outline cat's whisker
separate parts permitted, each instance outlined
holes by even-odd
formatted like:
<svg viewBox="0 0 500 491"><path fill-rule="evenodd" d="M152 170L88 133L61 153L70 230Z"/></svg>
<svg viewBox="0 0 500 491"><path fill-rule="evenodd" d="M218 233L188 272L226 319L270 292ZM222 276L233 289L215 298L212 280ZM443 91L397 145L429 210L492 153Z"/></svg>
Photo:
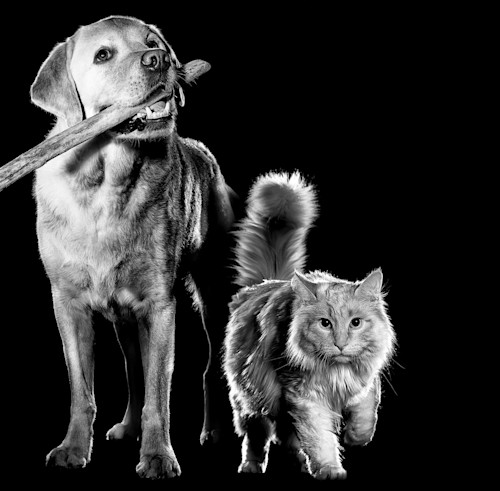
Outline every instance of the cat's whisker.
<svg viewBox="0 0 500 491"><path fill-rule="evenodd" d="M285 363L285 364L281 366L276 368L275 370L277 371L282 369L288 366L290 366L290 363L289 362Z"/></svg>
<svg viewBox="0 0 500 491"><path fill-rule="evenodd" d="M381 374L387 382L390 387L396 396L399 397L398 393L397 392L394 387L390 381L389 377L382 371Z"/></svg>
<svg viewBox="0 0 500 491"><path fill-rule="evenodd" d="M406 369L406 367L402 365L394 358L390 362L395 364L400 368L404 370Z"/></svg>
<svg viewBox="0 0 500 491"><path fill-rule="evenodd" d="M273 362L273 361L277 361L281 359L285 359L287 357L284 355L279 356L274 358L267 358L266 361Z"/></svg>

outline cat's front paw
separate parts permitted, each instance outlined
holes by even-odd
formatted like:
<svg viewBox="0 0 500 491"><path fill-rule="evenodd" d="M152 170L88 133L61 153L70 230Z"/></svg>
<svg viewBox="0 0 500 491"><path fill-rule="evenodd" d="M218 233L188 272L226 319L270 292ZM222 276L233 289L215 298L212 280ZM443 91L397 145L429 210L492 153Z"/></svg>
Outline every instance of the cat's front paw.
<svg viewBox="0 0 500 491"><path fill-rule="evenodd" d="M351 424L347 424L345 429L344 436L344 444L351 446L360 446L368 444L372 440L374 433L374 427L362 427L358 425Z"/></svg>
<svg viewBox="0 0 500 491"><path fill-rule="evenodd" d="M320 480L342 480L346 479L347 475L346 471L344 469L341 465L337 466L333 465L325 465L320 468L316 471L312 473L314 478Z"/></svg>

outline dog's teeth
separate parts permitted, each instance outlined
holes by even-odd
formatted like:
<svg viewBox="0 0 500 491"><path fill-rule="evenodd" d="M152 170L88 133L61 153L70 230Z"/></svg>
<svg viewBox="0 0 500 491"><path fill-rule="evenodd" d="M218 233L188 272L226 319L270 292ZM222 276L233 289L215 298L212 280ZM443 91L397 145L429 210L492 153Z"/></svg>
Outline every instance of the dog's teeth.
<svg viewBox="0 0 500 491"><path fill-rule="evenodd" d="M166 101L164 108L160 111L156 111L152 110L149 106L145 107L145 109L140 111L146 111L144 112L146 113L142 112L142 117L147 119L149 120L153 120L163 118L168 116L170 112L170 101ZM136 117L141 115L141 113L139 113Z"/></svg>
<svg viewBox="0 0 500 491"><path fill-rule="evenodd" d="M180 107L184 107L185 103L185 98L184 93L182 87L179 86L178 88L179 94L179 105Z"/></svg>

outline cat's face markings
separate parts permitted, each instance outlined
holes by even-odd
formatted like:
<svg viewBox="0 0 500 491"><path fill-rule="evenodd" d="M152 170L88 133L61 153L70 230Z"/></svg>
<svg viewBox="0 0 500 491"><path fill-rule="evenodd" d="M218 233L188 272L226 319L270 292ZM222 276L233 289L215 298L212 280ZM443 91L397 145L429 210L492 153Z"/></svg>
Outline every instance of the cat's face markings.
<svg viewBox="0 0 500 491"><path fill-rule="evenodd" d="M328 360L334 364L348 364L353 362L363 355L369 344L370 333L373 320L371 309L374 293L366 293L372 290L371 286L365 285L368 290L357 297L356 293L357 285L341 283L331 283L324 292L323 285L319 285L318 300L306 307L314 318L312 330L306 336L314 346L314 352L319 354L324 360Z"/></svg>
<svg viewBox="0 0 500 491"><path fill-rule="evenodd" d="M382 273L380 269L374 271L363 280L356 282L350 282L314 273L304 275L296 272L290 283L296 297L296 318L293 323L292 332L288 348L295 360L303 366L314 366L319 361L332 366L358 364L373 358L373 353L390 340L379 327L389 320L384 316L382 287L383 279Z"/></svg>
<svg viewBox="0 0 500 491"><path fill-rule="evenodd" d="M347 324L349 329L359 330L366 326L366 322L363 318L359 317L352 317ZM321 317L317 320L321 328L329 330L334 329L334 326L332 322L329 318Z"/></svg>

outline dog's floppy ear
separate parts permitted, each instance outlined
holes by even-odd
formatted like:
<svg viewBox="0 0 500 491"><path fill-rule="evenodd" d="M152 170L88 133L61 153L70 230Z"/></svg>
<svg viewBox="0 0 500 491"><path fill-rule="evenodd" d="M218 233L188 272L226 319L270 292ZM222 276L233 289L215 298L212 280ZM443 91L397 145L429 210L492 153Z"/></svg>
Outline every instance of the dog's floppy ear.
<svg viewBox="0 0 500 491"><path fill-rule="evenodd" d="M73 78L69 69L69 64L73 51L73 47L74 43L72 38L68 38L66 42L57 44L40 68L36 78L31 87L31 98L33 103L45 110L59 117L64 118L69 126L71 126L83 120L83 111Z"/></svg>
<svg viewBox="0 0 500 491"><path fill-rule="evenodd" d="M183 65L182 68L183 78L185 82L190 83L194 81L209 70L211 66L208 62L201 60L193 60Z"/></svg>

